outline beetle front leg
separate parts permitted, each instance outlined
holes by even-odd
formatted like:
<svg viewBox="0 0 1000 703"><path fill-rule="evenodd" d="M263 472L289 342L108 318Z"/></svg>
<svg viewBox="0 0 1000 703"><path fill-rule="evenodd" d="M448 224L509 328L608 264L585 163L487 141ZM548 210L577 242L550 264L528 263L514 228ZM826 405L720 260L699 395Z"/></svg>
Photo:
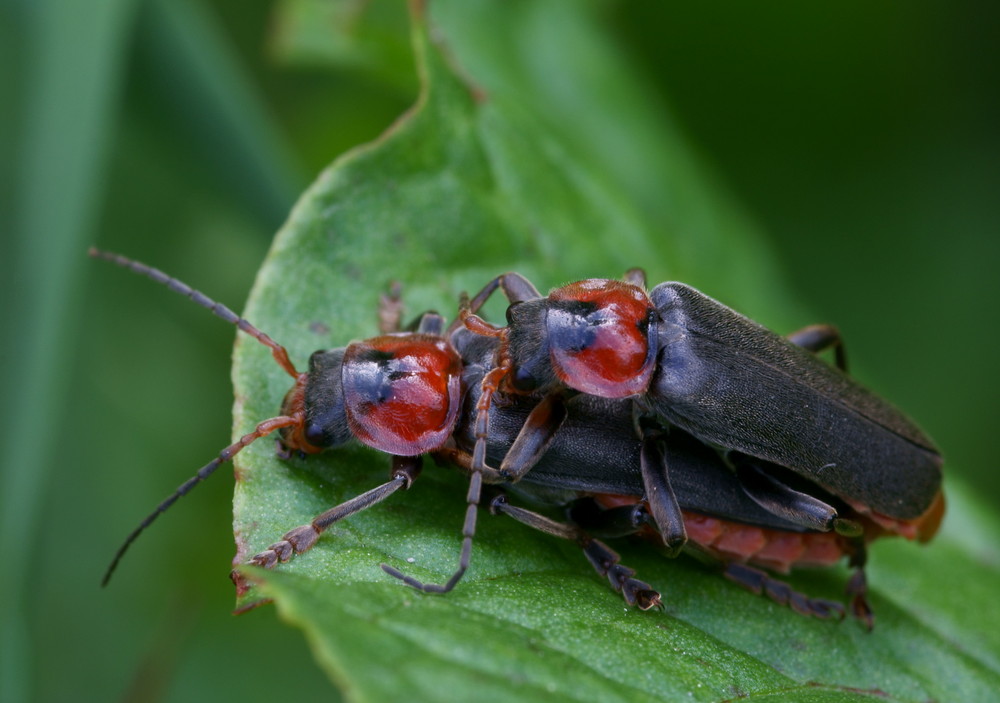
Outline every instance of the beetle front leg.
<svg viewBox="0 0 1000 703"><path fill-rule="evenodd" d="M514 272L508 272L493 279L478 293L471 299L464 293L462 294L459 315L448 328L445 336L449 336L459 327L464 325L471 331L478 334L484 334L485 328L500 329L488 324L476 314L498 288L502 291L510 304L541 298L542 296L532 283L522 276Z"/></svg>
<svg viewBox="0 0 1000 703"><path fill-rule="evenodd" d="M462 532L463 538L458 568L444 584L425 583L405 574L397 569L386 564L381 564L381 568L388 574L402 581L406 584L418 590L429 593L449 593L462 578L470 565L473 539L475 534L478 510L482 487L482 472L476 468L474 461L467 496L467 508Z"/></svg>
<svg viewBox="0 0 1000 703"><path fill-rule="evenodd" d="M562 391L554 391L545 396L532 410L500 465L499 474L505 482L518 482L535 466L550 446L557 432L567 417L564 395Z"/></svg>
<svg viewBox="0 0 1000 703"><path fill-rule="evenodd" d="M820 619L844 619L844 608L842 604L824 599L815 599L793 589L790 584L773 578L765 572L738 562L727 562L724 567L724 576L731 581L759 595L763 594L778 604L789 606L795 611L803 615L816 617Z"/></svg>
<svg viewBox="0 0 1000 703"><path fill-rule="evenodd" d="M648 584L634 578L635 571L620 563L620 557L616 552L575 525L558 522L535 512L511 505L504 494L499 494L490 501L490 511L494 514L505 514L526 525L551 535L576 542L583 550L585 555L598 573L608 579L611 586L622 595L628 605L635 605L644 610L662 606L659 593Z"/></svg>
<svg viewBox="0 0 1000 703"><path fill-rule="evenodd" d="M401 488L409 488L421 471L421 457L409 457L393 456L392 477L389 481L358 496L334 507L317 516L309 523L293 529L283 535L282 539L251 558L248 563L252 565L270 569L280 563L287 562L293 555L302 553L313 547L320 535L335 522L366 509L384 500Z"/></svg>
<svg viewBox="0 0 1000 703"><path fill-rule="evenodd" d="M430 453L437 465L455 467L463 470L469 475L472 471L472 453L454 446L447 446ZM498 469L485 465L479 471L482 476L482 481L487 484L499 484L507 482Z"/></svg>

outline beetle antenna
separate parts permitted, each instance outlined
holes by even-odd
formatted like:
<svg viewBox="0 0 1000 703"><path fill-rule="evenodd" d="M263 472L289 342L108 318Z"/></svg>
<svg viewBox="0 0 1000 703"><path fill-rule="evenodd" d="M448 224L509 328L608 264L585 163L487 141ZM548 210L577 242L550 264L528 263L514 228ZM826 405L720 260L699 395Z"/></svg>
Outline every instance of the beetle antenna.
<svg viewBox="0 0 1000 703"><path fill-rule="evenodd" d="M197 471L197 473L182 484L169 496L130 533L118 550L104 574L101 585L106 586L121 559L130 546L146 528L154 522L157 517L168 509L180 498L188 493L193 487L207 478L222 464L230 460L241 450L256 440L280 428L301 424L305 420L301 414L287 416L279 416L265 420L258 424L255 429L221 451L217 457Z"/></svg>
<svg viewBox="0 0 1000 703"><path fill-rule="evenodd" d="M245 319L239 316L224 305L209 298L199 291L157 269L115 253L104 251L91 247L88 251L88 256L106 260L145 276L188 298L224 320L233 324L272 350L272 355L281 367L294 378L298 378L299 374L290 360L286 349Z"/></svg>

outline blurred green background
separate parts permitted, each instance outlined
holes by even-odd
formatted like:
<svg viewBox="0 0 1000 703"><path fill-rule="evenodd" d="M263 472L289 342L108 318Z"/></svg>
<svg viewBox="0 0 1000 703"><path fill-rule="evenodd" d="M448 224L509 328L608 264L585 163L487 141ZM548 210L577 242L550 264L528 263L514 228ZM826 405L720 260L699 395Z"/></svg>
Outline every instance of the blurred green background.
<svg viewBox="0 0 1000 703"><path fill-rule="evenodd" d="M97 3L5 1L0 5L0 226L2 230L4 449L0 525L6 558L0 596L0 700L201 700L222 696L257 701L294 690L297 700L329 699L330 689L298 633L283 628L269 610L232 618L230 481L217 477L180 503L133 551L108 589L96 587L108 557L132 524L225 444L230 430L229 352L234 330L149 282L84 257L94 243L153 264L239 310L275 231L301 190L338 154L381 133L416 97L401 3L373 3L386 16L386 35L376 47L345 44L331 27L316 26L314 52L284 49L293 2L214 0L107 0ZM971 0L935 5L898 2L769 5L593 2L612 39L654 90L649 97L687 134L717 178L761 225L805 306L843 329L855 372L918 419L946 452L949 474L969 482L996 508L1000 484L990 458L1000 379L996 358L1000 248L1000 48L994 38L1000 6ZM340 3L342 27L362 3Z"/></svg>

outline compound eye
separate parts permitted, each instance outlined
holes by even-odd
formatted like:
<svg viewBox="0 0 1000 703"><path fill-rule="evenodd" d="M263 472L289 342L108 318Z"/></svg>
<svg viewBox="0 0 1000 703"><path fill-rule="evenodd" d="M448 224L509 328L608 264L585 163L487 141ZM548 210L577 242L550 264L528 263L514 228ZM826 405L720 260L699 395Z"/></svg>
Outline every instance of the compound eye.
<svg viewBox="0 0 1000 703"><path fill-rule="evenodd" d="M437 336L420 334L389 335L351 344L346 351L342 376L347 420L353 434L366 445L394 455L413 456L441 447L452 433L457 420L460 401L460 358L447 342Z"/></svg>
<svg viewBox="0 0 1000 703"><path fill-rule="evenodd" d="M604 279L590 279L563 287L550 294L551 305L546 320L552 363L557 376L567 386L587 394L611 398L619 398L644 392L650 383L655 364L656 341L654 320L655 310L642 288L624 282Z"/></svg>

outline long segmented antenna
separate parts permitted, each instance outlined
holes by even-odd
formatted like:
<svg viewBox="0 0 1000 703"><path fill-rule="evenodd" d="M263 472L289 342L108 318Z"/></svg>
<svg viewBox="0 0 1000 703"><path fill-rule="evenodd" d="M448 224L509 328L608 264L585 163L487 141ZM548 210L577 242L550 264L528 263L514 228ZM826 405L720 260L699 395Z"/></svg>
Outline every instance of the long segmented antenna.
<svg viewBox="0 0 1000 703"><path fill-rule="evenodd" d="M280 416L263 421L257 425L255 429L221 451L217 457L200 469L197 473L182 484L169 496L132 531L118 550L103 577L101 585L106 586L121 559L130 546L137 538L160 514L164 512L180 498L188 493L194 486L207 478L222 464L230 460L240 451L255 440L265 436L278 429L302 423L304 419L298 415L292 416Z"/></svg>
<svg viewBox="0 0 1000 703"><path fill-rule="evenodd" d="M207 309L220 318L235 325L241 330L253 337L272 350L272 355L278 363L288 374L297 379L299 374L290 360L287 350L266 334L222 304L211 299L199 291L157 269L115 253L103 251L92 247L88 251L89 256L109 261L151 279L188 298L197 304Z"/></svg>

